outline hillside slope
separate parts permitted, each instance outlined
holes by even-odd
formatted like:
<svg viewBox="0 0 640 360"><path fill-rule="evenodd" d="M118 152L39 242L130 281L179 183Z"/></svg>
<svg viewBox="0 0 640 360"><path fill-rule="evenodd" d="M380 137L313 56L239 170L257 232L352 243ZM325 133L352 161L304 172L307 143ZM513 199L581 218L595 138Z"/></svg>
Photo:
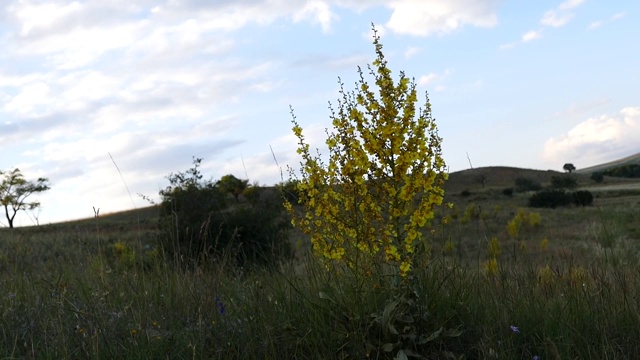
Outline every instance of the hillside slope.
<svg viewBox="0 0 640 360"><path fill-rule="evenodd" d="M638 153L633 155L626 157L613 161L602 164L592 166L582 169L578 169L574 172L581 174L587 174L589 175L594 172L603 171L613 167L624 165L632 164L636 164L640 165L640 153Z"/></svg>

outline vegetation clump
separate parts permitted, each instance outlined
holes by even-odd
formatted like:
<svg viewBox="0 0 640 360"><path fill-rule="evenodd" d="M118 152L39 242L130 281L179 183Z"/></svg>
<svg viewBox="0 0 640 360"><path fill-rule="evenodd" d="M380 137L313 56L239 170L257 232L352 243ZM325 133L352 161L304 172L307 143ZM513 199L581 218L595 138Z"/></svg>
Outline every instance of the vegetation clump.
<svg viewBox="0 0 640 360"><path fill-rule="evenodd" d="M610 168L601 172L604 176L620 177L629 178L640 178L640 164L625 164L627 165L622 165Z"/></svg>
<svg viewBox="0 0 640 360"><path fill-rule="evenodd" d="M602 183L604 180L604 174L601 172L593 172L590 177L591 179L597 183Z"/></svg>
<svg viewBox="0 0 640 360"><path fill-rule="evenodd" d="M590 191L586 190L580 190L573 193L573 203L577 206L589 206L593 204L594 197L592 193Z"/></svg>
<svg viewBox="0 0 640 360"><path fill-rule="evenodd" d="M552 189L550 190L544 190L534 193L529 199L529 206L537 208L554 208L568 205L572 203L572 196L564 190Z"/></svg>
<svg viewBox="0 0 640 360"><path fill-rule="evenodd" d="M542 189L542 186L537 182L531 179L523 177L518 177L515 181L515 191L520 193L525 192L533 191L537 191Z"/></svg>
<svg viewBox="0 0 640 360"><path fill-rule="evenodd" d="M231 175L224 176L222 181L202 180L200 169L201 159L194 158L193 167L185 172L170 174L168 178L170 185L161 191L162 202L160 206L160 223L163 234L161 238L164 251L172 258L184 264L196 264L211 256L218 258L226 254L233 257L241 265L247 262L260 264L269 263L290 255L290 250L287 237L288 222L281 203L274 201L273 194L271 199L251 193L249 203L239 204L240 189L230 185L237 185L246 190L246 182L238 180ZM227 200L227 193L231 193L236 200L236 204L232 207Z"/></svg>
<svg viewBox="0 0 640 360"><path fill-rule="evenodd" d="M572 189L577 187L578 183L576 178L572 176L567 175L565 176L552 176L551 179L551 183L550 187L553 189Z"/></svg>

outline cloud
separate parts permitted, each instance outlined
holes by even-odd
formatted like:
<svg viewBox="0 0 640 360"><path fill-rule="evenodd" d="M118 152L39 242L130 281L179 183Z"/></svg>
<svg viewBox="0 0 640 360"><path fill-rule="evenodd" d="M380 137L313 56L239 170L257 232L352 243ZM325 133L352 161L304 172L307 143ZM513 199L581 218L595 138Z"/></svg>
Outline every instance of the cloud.
<svg viewBox="0 0 640 360"><path fill-rule="evenodd" d="M551 138L544 144L544 155L545 159L556 162L569 161L586 164L595 164L614 160L640 151L637 140L640 136L640 107L628 107L623 109L617 115L604 115L587 119L576 126L563 136Z"/></svg>
<svg viewBox="0 0 640 360"><path fill-rule="evenodd" d="M563 117L574 118L585 114L595 109L610 103L612 100L605 98L596 99L582 103L576 104L572 104L566 109L557 113L553 114L558 117Z"/></svg>
<svg viewBox="0 0 640 360"><path fill-rule="evenodd" d="M426 75L424 75L419 78L418 79L417 84L421 86L424 86L432 84L435 82L440 81L444 79L449 76L452 72L452 70L448 69L445 70L445 71L439 74L437 73L433 73L433 72ZM441 88L442 91L445 88Z"/></svg>
<svg viewBox="0 0 640 360"><path fill-rule="evenodd" d="M576 8L582 4L585 0L567 0L554 9L545 12L541 20L541 24L545 26L552 27L560 27L565 25L574 17L574 13L570 12L572 10Z"/></svg>
<svg viewBox="0 0 640 360"><path fill-rule="evenodd" d="M540 30L534 31L536 30L531 30L522 35L521 41L524 42L528 42L533 40L538 39L542 37L542 33Z"/></svg>
<svg viewBox="0 0 640 360"><path fill-rule="evenodd" d="M588 27L589 30L592 30L597 29L614 22L619 20L625 17L626 16L626 12L621 12L613 15L608 18L609 19L603 20L598 20L590 23Z"/></svg>
<svg viewBox="0 0 640 360"><path fill-rule="evenodd" d="M3 65L0 71L0 149L11 154L0 161L23 162L25 173L50 177L55 186L44 203L66 204L64 214L91 214L91 206L116 209L130 208L131 202L108 155L112 154L133 192L157 193L158 184L169 172L187 168L193 155L202 157L213 172L237 171L239 151L249 151L246 118L258 118L264 103L282 100L272 95L275 88L287 86L288 78L282 74L292 62L277 52L281 49L254 47L260 29L276 22L308 26L317 32L330 33L340 19L338 11L385 10L385 16L377 27L379 34L392 33L424 36L454 32L466 26L489 27L496 25L499 0L412 1L408 0L183 0L179 1L123 0L6 0L3 4L0 44L3 49ZM350 50L342 54L302 59L330 73L370 62L370 55ZM265 151L256 155L244 154L251 178L272 179L275 174L270 164L271 153ZM281 164L296 163L294 139L287 147L275 150ZM324 127L305 126L311 143L323 146ZM50 218L58 220L63 212L44 207ZM412 58L420 49L408 47L405 56ZM437 74L435 89L439 90L445 73ZM315 96L314 89L296 93ZM275 131L264 137L277 137Z"/></svg>
<svg viewBox="0 0 640 360"><path fill-rule="evenodd" d="M574 14L568 13L559 13L555 11L551 10L545 13L541 21L542 25L553 27L561 27L567 23L573 18Z"/></svg>
<svg viewBox="0 0 640 360"><path fill-rule="evenodd" d="M410 58L422 51L421 49L422 48L409 46L405 51L404 54L405 58L409 59Z"/></svg>
<svg viewBox="0 0 640 360"><path fill-rule="evenodd" d="M570 22L570 20L576 15L570 11L581 5L585 0L567 0L556 7L556 8L546 11L543 15L540 21L543 27L542 29L528 31L521 36L520 41L516 41L499 45L499 50L507 50L515 47L519 43L523 43L542 38L543 29L550 27L555 28L563 26Z"/></svg>
<svg viewBox="0 0 640 360"><path fill-rule="evenodd" d="M394 11L386 26L395 33L419 36L427 36L433 34L446 34L456 30L466 25L481 27L494 27L497 23L497 8L501 1L496 0L451 0L447 1L429 0L416 1L412 0L400 0L391 2L387 5Z"/></svg>
<svg viewBox="0 0 640 360"><path fill-rule="evenodd" d="M332 20L338 17L332 13L328 4L322 1L308 1L303 8L294 13L293 18L295 23L304 20L310 19L314 23L319 23L321 26L324 32L328 32L330 29Z"/></svg>

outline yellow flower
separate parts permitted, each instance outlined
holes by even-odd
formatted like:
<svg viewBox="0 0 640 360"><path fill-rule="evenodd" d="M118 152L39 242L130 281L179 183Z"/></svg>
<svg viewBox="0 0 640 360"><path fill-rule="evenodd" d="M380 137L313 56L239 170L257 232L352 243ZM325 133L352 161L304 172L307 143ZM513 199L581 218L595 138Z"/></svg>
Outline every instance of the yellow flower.
<svg viewBox="0 0 640 360"><path fill-rule="evenodd" d="M400 269L400 274L402 277L406 277L409 272L411 268L411 263L407 260L406 260L402 262L399 269Z"/></svg>
<svg viewBox="0 0 640 360"><path fill-rule="evenodd" d="M498 272L499 268L498 267L498 263L497 259L494 257L484 262L483 266L485 271L485 274L489 276L495 276Z"/></svg>
<svg viewBox="0 0 640 360"><path fill-rule="evenodd" d="M500 255L501 251L500 243L498 239L496 237L492 237L489 241L487 251L488 256L494 258L495 258Z"/></svg>
<svg viewBox="0 0 640 360"><path fill-rule="evenodd" d="M540 243L540 248L542 251L546 251L548 248L549 244L549 240L546 238L544 238Z"/></svg>

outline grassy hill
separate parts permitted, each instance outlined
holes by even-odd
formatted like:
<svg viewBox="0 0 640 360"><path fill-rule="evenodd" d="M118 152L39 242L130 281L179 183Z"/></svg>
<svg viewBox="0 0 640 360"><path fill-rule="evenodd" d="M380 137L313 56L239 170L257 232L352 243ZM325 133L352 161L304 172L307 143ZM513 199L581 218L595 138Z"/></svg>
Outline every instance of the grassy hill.
<svg viewBox="0 0 640 360"><path fill-rule="evenodd" d="M594 172L604 171L611 168L623 165L636 164L640 165L640 153L639 153L626 157L613 161L597 165L592 166L582 169L578 169L574 172L581 174L585 174L589 175Z"/></svg>

